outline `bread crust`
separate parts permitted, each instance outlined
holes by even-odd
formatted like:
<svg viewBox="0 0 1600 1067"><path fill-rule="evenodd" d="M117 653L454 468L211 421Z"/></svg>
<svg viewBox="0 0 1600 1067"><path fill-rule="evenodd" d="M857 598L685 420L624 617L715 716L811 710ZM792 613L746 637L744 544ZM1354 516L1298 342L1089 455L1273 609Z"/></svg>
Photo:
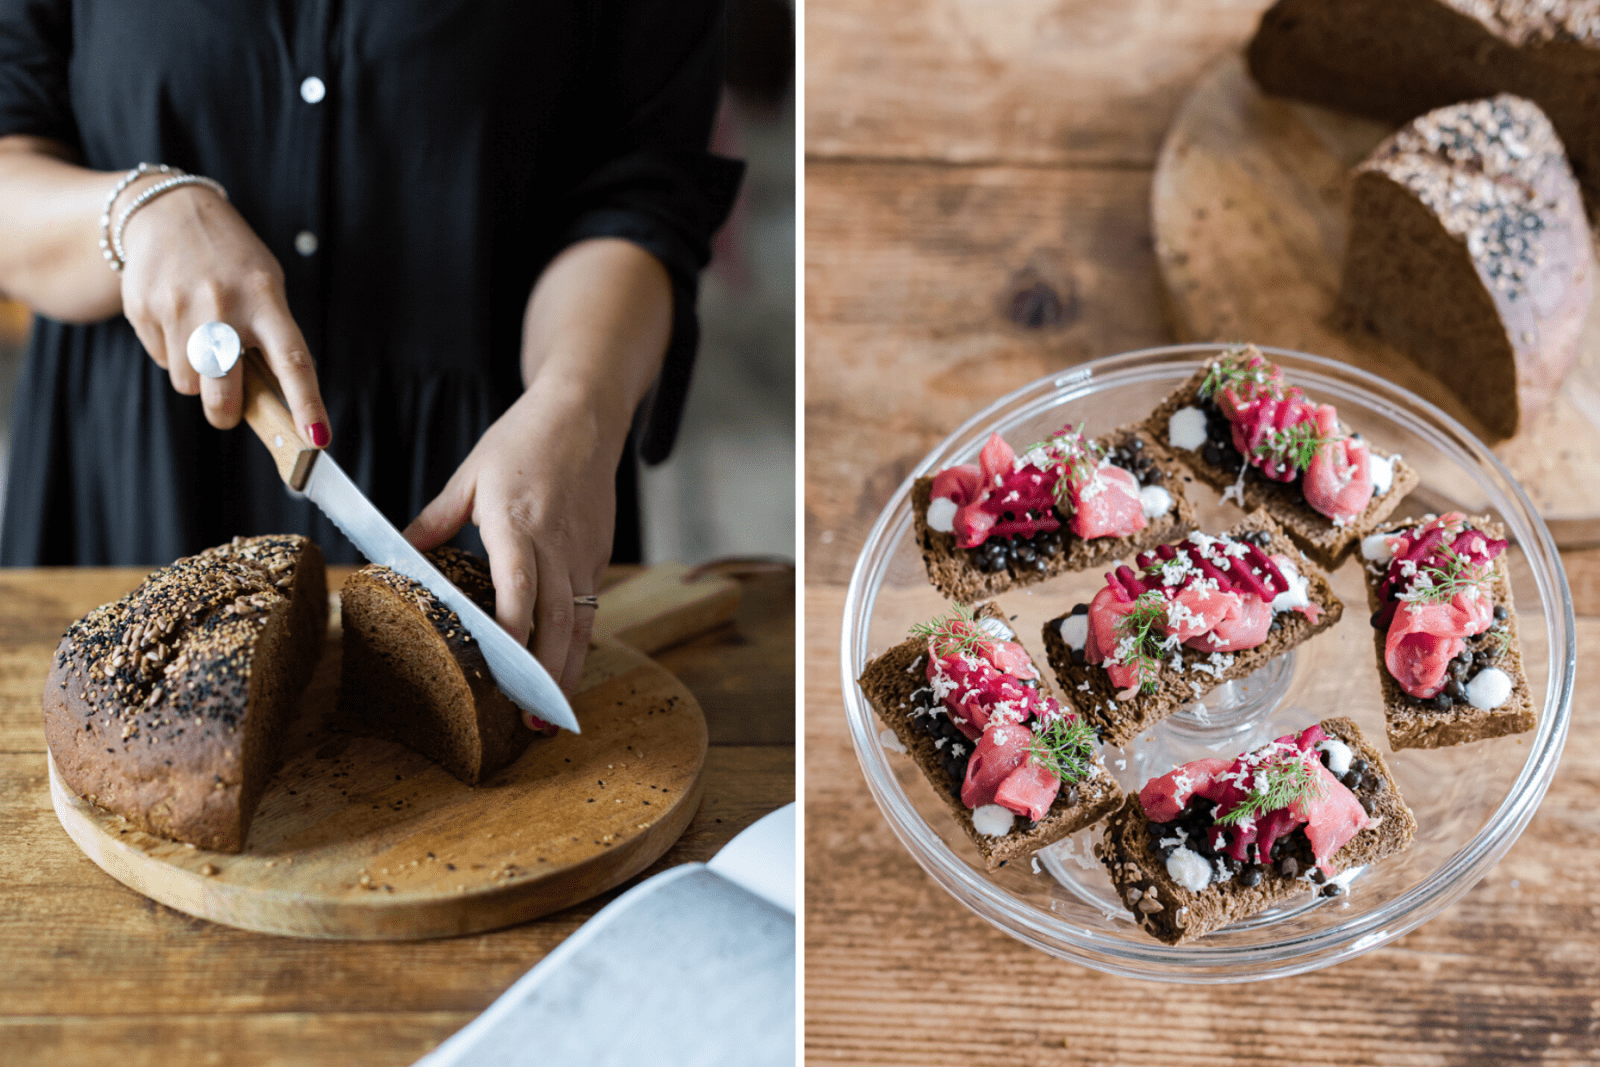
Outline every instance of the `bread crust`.
<svg viewBox="0 0 1600 1067"><path fill-rule="evenodd" d="M1141 427L1125 427L1096 439L1102 449L1116 448L1135 438L1143 442L1143 450L1163 475L1162 485L1172 497L1174 507L1164 516L1150 522L1144 529L1126 537L1083 539L1067 531L1066 552L1038 562L1042 565L1027 570L1013 563L1004 571L985 572L973 562L973 551L957 547L954 535L931 530L925 522L934 478L926 475L913 482L912 505L915 537L923 555L930 582L947 598L969 604L1027 585L1039 583L1067 572L1087 569L1184 536L1195 528L1194 509L1182 489L1186 471L1169 449Z"/></svg>
<svg viewBox="0 0 1600 1067"><path fill-rule="evenodd" d="M352 574L341 591L344 643L339 704L342 716L362 732L398 741L434 760L467 785L477 785L518 757L536 735L524 723L520 710L496 687L479 645L457 615L422 585L386 567L371 564ZM444 574L486 612L494 613L494 592L487 561L447 545L426 554Z"/></svg>
<svg viewBox="0 0 1600 1067"><path fill-rule="evenodd" d="M144 831L218 851L237 852L243 848L255 807L270 775L282 730L320 655L326 632L327 598L321 550L298 534L240 539L161 569L120 601L100 607L72 625L59 644L42 697L45 732L56 771L68 788Z"/></svg>
<svg viewBox="0 0 1600 1067"><path fill-rule="evenodd" d="M1111 815L1102 841L1095 846L1095 853L1107 869L1118 894L1142 929L1165 944L1182 944L1316 888L1305 873L1291 879L1269 866L1260 884L1250 888L1232 880L1221 885L1212 884L1195 893L1172 879L1162 855L1152 846L1147 816L1137 794L1129 795L1119 810ZM1371 797L1371 815L1381 820L1378 825L1358 832L1330 858L1335 873L1381 860L1405 850L1415 836L1416 822L1380 752L1364 738L1353 720L1336 716L1320 722L1325 734L1343 741L1386 783L1384 788ZM1371 790L1358 789L1358 797Z"/></svg>
<svg viewBox="0 0 1600 1067"><path fill-rule="evenodd" d="M1374 494L1363 513L1351 522L1340 527L1306 503L1300 482L1280 483L1264 477L1257 469L1246 465L1237 502L1246 512L1264 508L1306 554L1326 571L1336 569L1362 537L1376 528L1420 481L1418 473L1398 457L1393 464L1393 482L1386 494ZM1167 442L1171 416L1183 407L1200 407L1199 390L1209 370L1204 367L1168 396L1144 423L1145 432ZM1236 476L1206 462L1200 451L1175 448L1170 451L1197 479L1226 494L1240 479ZM1391 454L1372 448L1372 455L1387 457Z"/></svg>
<svg viewBox="0 0 1600 1067"><path fill-rule="evenodd" d="M1224 682L1247 677L1276 657L1335 625L1344 609L1327 580L1263 510L1255 511L1227 532L1234 538L1256 531L1266 531L1272 539L1263 551L1268 555L1283 554L1295 561L1301 574L1308 579L1308 598L1324 611L1315 624L1299 612L1285 612L1276 617L1280 621L1261 646L1232 653L1232 663L1213 670L1194 670L1194 664L1210 664L1211 654L1185 647L1180 650L1186 669L1180 673L1164 663L1157 677L1157 690L1124 700L1116 699L1117 688L1102 665L1073 662L1070 650L1060 633L1060 625L1069 615L1056 616L1045 624L1042 635L1048 661L1060 688L1070 695L1084 717L1098 728L1106 742L1122 746Z"/></svg>
<svg viewBox="0 0 1600 1067"><path fill-rule="evenodd" d="M1383 699L1388 740L1392 749L1445 747L1529 731L1538 724L1522 657L1506 552L1495 560L1490 589L1496 605L1504 605L1509 613L1504 623L1511 637L1505 651L1494 665L1511 677L1513 688L1509 699L1498 708L1483 710L1463 701L1454 702L1448 710L1440 710L1410 696L1390 674L1385 661L1387 630L1373 629L1375 653ZM1387 568L1368 563L1365 567L1369 610L1375 614L1383 605L1379 593ZM1468 523L1496 540L1505 537L1504 527L1485 515L1468 516ZM1380 532L1387 533L1417 525L1417 519L1388 523Z"/></svg>
<svg viewBox="0 0 1600 1067"><path fill-rule="evenodd" d="M926 642L912 637L870 661L858 682L878 717L894 734L979 851L988 869L994 870L1096 822L1120 803L1123 794L1097 753L1091 775L1071 788L1064 784L1049 812L1030 829L1019 822L1006 834L995 838L980 833L973 824L971 811L959 799L960 786L945 773L936 740L915 726L913 692L926 687ZM977 608L976 617L1007 621L997 606L989 602ZM1049 682L1041 674L1041 690L1050 696Z"/></svg>

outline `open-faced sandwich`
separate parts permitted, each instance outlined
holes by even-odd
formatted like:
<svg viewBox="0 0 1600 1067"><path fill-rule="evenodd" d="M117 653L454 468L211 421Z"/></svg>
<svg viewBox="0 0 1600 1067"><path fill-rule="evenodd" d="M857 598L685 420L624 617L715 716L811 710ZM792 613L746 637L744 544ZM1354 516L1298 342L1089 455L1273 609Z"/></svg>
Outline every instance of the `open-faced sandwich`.
<svg viewBox="0 0 1600 1067"><path fill-rule="evenodd" d="M1119 896L1142 928L1162 942L1178 945L1311 890L1333 897L1344 890L1339 874L1405 851L1415 834L1416 821L1398 791L1382 756L1347 718L1331 718L1235 758L1198 759L1150 781L1111 816L1096 853L1109 872Z"/></svg>
<svg viewBox="0 0 1600 1067"><path fill-rule="evenodd" d="M1334 406L1309 400L1298 387L1287 385L1282 372L1252 345L1229 349L1185 382L1158 407L1146 424L1147 431L1169 445L1194 474L1248 511L1264 507L1309 556L1328 570L1337 566L1361 538L1372 531L1416 484L1419 476L1397 455L1382 454L1341 423Z"/></svg>
<svg viewBox="0 0 1600 1067"><path fill-rule="evenodd" d="M1092 600L1045 624L1043 642L1058 683L1105 740L1122 745L1226 681L1247 677L1267 662L1335 624L1344 610L1329 584L1264 511L1257 511L1227 533L1216 537L1195 531L1180 541L1144 553L1107 575L1107 583Z"/></svg>
<svg viewBox="0 0 1600 1067"><path fill-rule="evenodd" d="M1070 571L1086 569L1180 536L1194 528L1193 509L1182 492L1183 468L1155 438L1140 429L1124 429L1091 441L1071 426L1019 454L995 433L980 452L979 463L956 465L914 482L912 496L916 534L932 584L948 597L966 604Z"/></svg>
<svg viewBox="0 0 1600 1067"><path fill-rule="evenodd" d="M1366 538L1362 543L1389 740L1393 749L1441 747L1531 730L1537 722L1523 665L1501 526L1487 518L1455 512L1392 524Z"/></svg>
<svg viewBox="0 0 1600 1067"><path fill-rule="evenodd" d="M864 693L897 742L913 758L975 844L990 870L1028 854L1100 819L1120 802L1122 794L1096 751L1094 732L1072 709L1053 698L1035 666L996 607L986 603L975 610L958 606L950 616L916 627L910 638L869 662L859 681Z"/></svg>

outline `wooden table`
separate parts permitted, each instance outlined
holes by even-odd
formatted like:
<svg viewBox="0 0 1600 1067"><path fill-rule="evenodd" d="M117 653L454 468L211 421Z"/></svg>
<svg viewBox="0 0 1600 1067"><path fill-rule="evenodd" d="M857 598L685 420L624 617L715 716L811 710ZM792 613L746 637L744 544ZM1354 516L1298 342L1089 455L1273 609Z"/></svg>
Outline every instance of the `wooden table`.
<svg viewBox="0 0 1600 1067"><path fill-rule="evenodd" d="M1174 340L1164 322L1148 217L1152 165L1175 108L1198 77L1251 34L1266 0L1000 0L813 1L807 5L806 476L806 1037L808 1062L1017 1067L1039 1064L1480 1064L1600 1062L1600 758L1600 691L1585 688L1587 658L1600 654L1600 617L1579 620L1580 685L1564 760L1546 800L1520 841L1488 877L1437 919L1388 946L1331 970L1274 982L1203 989L1113 978L1035 952L990 927L940 891L902 848L867 795L844 725L837 655L844 586L869 526L913 463L984 403L1039 376L1093 357ZM1600 571L1593 552L1565 557L1580 612L1600 616Z"/></svg>
<svg viewBox="0 0 1600 1067"><path fill-rule="evenodd" d="M90 608L124 594L144 576L135 569L0 571L0 1061L9 1064L258 1064L407 1065L470 1020L592 915L633 883L545 919L478 936L416 943L341 943L277 938L214 925L153 903L123 887L83 856L58 824L49 800L38 696L49 656L67 625ZM683 838L640 879L683 862L707 860L737 832L794 797L793 582L791 573L747 576L737 622L658 654L657 659L685 683L705 710L711 740L704 802ZM331 569L334 588L348 570Z"/></svg>

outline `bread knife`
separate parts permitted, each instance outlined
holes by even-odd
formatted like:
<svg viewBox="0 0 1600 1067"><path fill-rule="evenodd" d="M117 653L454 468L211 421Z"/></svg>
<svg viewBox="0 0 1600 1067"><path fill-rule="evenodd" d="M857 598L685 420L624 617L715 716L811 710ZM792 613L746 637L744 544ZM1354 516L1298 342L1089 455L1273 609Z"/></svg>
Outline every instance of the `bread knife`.
<svg viewBox="0 0 1600 1067"><path fill-rule="evenodd" d="M581 728L562 690L535 657L430 563L379 511L326 452L304 447L275 377L258 348L245 349L240 359L243 366L243 417L271 453L279 473L290 491L314 502L369 561L386 566L423 585L457 615L479 645L495 684L523 713L579 734Z"/></svg>

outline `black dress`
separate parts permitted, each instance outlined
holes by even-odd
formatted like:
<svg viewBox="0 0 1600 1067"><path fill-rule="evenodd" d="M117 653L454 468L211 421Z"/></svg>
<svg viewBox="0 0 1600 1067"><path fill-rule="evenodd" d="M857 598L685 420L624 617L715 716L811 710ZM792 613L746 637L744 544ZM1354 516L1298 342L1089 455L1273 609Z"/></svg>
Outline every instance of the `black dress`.
<svg viewBox="0 0 1600 1067"><path fill-rule="evenodd" d="M635 422L635 443L646 462L664 458L675 434L697 341L696 276L736 191L742 167L705 150L721 85L721 18L716 0L163 0L0 0L0 134L44 135L72 147L86 167L117 172L149 160L215 178L285 269L289 305L312 350L333 429L332 453L394 523L403 526L438 492L490 423L520 395L520 325L533 282L554 254L577 239L609 235L633 240L662 260L674 284L674 327L665 369ZM248 430L213 431L195 398L177 395L121 316L85 326L36 318L16 411L0 551L1 564L161 564L240 534L296 530L312 536L334 561L359 562L353 547L311 505L288 498L261 445ZM619 545L630 534L619 500Z"/></svg>

